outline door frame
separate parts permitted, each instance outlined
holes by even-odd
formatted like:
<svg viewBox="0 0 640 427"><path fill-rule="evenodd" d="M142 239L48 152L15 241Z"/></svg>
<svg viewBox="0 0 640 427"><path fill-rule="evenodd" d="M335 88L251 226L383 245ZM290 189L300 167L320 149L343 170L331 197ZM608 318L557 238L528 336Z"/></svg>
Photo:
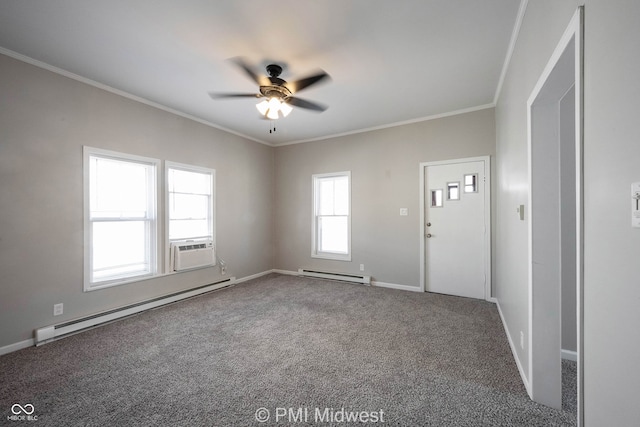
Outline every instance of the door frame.
<svg viewBox="0 0 640 427"><path fill-rule="evenodd" d="M549 317L547 302L559 309L558 296L559 290L554 287L536 285L534 278L534 237L533 216L536 211L533 202L532 192L535 175L544 173L545 164L536 164L532 162L533 150L533 109L538 98L561 58L573 41L575 104L575 159L576 277L577 369L577 426L584 426L584 401L583 378L584 367L583 314L583 219L584 215L583 202L583 73L583 45L584 15L582 5L576 11L536 84L527 102L528 172L529 188L528 213L528 277L528 333L528 391L532 400L543 403L547 398L547 392L553 394L549 370L545 368L545 364L554 357L560 358L560 342L550 342L548 327L545 322ZM556 313L552 315L559 317L561 313Z"/></svg>
<svg viewBox="0 0 640 427"><path fill-rule="evenodd" d="M491 267L492 263L491 228L491 160L490 156L475 157L425 162L419 163L419 196L420 218L420 288L422 292L426 292L426 229L425 214L427 199L425 196L425 173L426 167L431 166L445 165L474 162L480 161L484 162L485 176L484 206L485 214L484 223L485 231L484 235L485 245L485 260L484 264L485 272L485 300L495 302L495 300L492 296L492 284Z"/></svg>

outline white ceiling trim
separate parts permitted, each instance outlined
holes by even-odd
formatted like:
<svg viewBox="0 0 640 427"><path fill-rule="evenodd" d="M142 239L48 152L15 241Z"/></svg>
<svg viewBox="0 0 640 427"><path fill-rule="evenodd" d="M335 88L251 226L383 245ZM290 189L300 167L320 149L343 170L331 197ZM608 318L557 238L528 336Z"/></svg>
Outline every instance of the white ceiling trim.
<svg viewBox="0 0 640 427"><path fill-rule="evenodd" d="M498 99L500 95L506 74L511 61L512 55L519 35L520 29L526 10L528 4L528 0L521 0L515 24L513 30L505 59L494 97L493 104L497 106Z"/></svg>
<svg viewBox="0 0 640 427"><path fill-rule="evenodd" d="M164 111L205 125L264 145L273 146L271 143L254 138L191 115L152 101L92 80L73 73L8 49L0 47L0 53L18 60L63 76L106 91L132 100Z"/></svg>
<svg viewBox="0 0 640 427"><path fill-rule="evenodd" d="M495 107L495 103L487 104L419 118L341 133L324 136L308 139L276 144L254 138L180 111L127 92L84 77L8 49L0 47L0 53L18 60L52 72L97 88L158 109L168 112L225 132L265 145L273 147L291 145L324 140L389 128L395 127L453 116ZM521 0L526 4L527 0ZM520 28L518 22L516 27Z"/></svg>
<svg viewBox="0 0 640 427"><path fill-rule="evenodd" d="M481 105L453 111L405 121L398 122L362 129L341 133L296 141L287 142L273 145L277 147L318 141L319 141L341 137L356 134L406 125L443 118L463 114L496 107L494 103Z"/></svg>

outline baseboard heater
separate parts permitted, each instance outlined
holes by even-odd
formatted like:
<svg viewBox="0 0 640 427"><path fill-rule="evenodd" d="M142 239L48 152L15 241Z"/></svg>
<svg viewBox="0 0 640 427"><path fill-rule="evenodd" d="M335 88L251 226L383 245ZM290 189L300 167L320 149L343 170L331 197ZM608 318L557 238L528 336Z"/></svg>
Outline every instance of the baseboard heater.
<svg viewBox="0 0 640 427"><path fill-rule="evenodd" d="M334 280L344 281L364 284L369 285L371 284L371 278L370 276L354 274L350 273L343 273L323 271L304 269L298 269L298 274L302 276L314 277L327 279Z"/></svg>
<svg viewBox="0 0 640 427"><path fill-rule="evenodd" d="M145 311L159 307L229 286L235 283L236 277L231 277L214 283L148 300L89 316L62 323L41 328L35 331L35 342L36 346L44 344L58 338L62 338L88 329Z"/></svg>

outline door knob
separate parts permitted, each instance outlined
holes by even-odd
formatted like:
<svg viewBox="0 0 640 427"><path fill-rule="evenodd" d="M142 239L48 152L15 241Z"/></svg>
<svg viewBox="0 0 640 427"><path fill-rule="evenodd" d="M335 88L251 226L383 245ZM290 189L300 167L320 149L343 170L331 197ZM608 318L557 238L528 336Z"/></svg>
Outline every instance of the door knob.
<svg viewBox="0 0 640 427"><path fill-rule="evenodd" d="M425 236L428 238L431 238L432 236L433 235L429 233Z"/></svg>

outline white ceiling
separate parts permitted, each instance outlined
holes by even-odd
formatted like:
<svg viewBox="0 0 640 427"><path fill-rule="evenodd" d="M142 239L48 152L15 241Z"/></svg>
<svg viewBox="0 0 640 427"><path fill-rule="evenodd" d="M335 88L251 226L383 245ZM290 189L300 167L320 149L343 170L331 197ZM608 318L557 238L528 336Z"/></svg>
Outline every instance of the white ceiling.
<svg viewBox="0 0 640 427"><path fill-rule="evenodd" d="M43 63L142 98L221 128L267 144L275 145L316 139L418 120L493 103L520 5L518 0L298 0L265 1L243 0L3 0L0 4L0 47ZM296 108L288 117L277 121L277 132L269 134L269 121L260 120L252 98L212 101L207 92L257 92L257 85L227 59L242 56L265 75L264 66L273 62L284 66L282 79L295 80L321 68L331 75L333 81L308 88L295 96L330 106L323 114Z"/></svg>

